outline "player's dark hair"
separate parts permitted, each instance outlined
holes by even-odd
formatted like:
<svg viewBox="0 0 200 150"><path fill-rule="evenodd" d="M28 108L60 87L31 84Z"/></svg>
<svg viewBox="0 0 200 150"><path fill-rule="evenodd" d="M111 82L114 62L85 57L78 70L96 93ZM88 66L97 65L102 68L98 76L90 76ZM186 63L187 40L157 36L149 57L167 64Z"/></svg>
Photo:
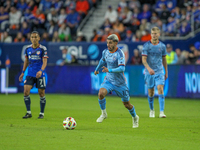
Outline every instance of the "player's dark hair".
<svg viewBox="0 0 200 150"><path fill-rule="evenodd" d="M31 35L35 33L36 35L37 33L39 37L40 36L38 32L37 31L33 31L32 30Z"/></svg>
<svg viewBox="0 0 200 150"><path fill-rule="evenodd" d="M118 36L116 34L112 34L108 36L107 39L108 40L112 40L114 42L119 42Z"/></svg>

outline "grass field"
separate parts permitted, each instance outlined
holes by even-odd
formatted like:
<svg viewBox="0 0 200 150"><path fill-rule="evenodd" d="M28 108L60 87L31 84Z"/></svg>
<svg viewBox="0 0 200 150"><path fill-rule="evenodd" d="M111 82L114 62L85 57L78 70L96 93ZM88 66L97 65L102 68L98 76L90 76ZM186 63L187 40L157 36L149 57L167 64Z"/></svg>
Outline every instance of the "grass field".
<svg viewBox="0 0 200 150"><path fill-rule="evenodd" d="M140 128L132 129L132 120L129 112L124 107L119 97L109 96L107 98L107 108L108 118L102 123L95 123L100 114L100 109L98 103L97 96L85 95L46 94L47 103L45 111L45 119L37 119L40 110L39 101L39 96L31 93L31 106L33 118L29 119L22 119L26 112L22 94L4 95L0 93L0 150L61 150L65 149L76 150L114 150L118 149L129 150L180 150L200 150L200 100L182 99L166 99L165 113L168 118L158 118L159 112L159 107L157 98L155 98L155 104L156 118L148 118L149 110L148 103L146 98L136 98L132 97L130 101L135 106L137 114L140 116ZM77 126L75 130L65 130L62 126L63 119L69 116L74 117L77 122Z"/></svg>

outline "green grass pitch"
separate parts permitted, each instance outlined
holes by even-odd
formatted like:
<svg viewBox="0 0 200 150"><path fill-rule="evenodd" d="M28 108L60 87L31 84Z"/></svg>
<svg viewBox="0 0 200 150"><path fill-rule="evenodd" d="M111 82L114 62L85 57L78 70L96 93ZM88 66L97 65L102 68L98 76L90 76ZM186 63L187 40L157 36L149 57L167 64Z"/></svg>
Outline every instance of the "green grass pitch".
<svg viewBox="0 0 200 150"><path fill-rule="evenodd" d="M0 94L0 150L61 150L65 149L76 150L118 150L116 149L125 150L176 150L196 150L200 149L200 100L184 99L170 99L166 98L165 113L168 118L158 118L159 112L159 107L157 97L154 103L156 114L156 118L148 118L149 110L148 103L146 98L141 98L131 97L130 101L135 106L137 114L140 116L139 128L133 129L132 126L132 120L130 115L121 102L120 98L113 96L107 96L107 108L108 118L101 123L95 123L100 114L100 110L97 98L95 95L78 95L56 94L46 94L47 103L46 106L44 119L37 119L40 110L39 101L39 96L35 94L31 94L31 109L33 117L30 119L22 119L26 112L22 93L20 94L13 94L7 95ZM69 116L74 117L77 122L77 127L73 130L65 130L62 125L62 121Z"/></svg>

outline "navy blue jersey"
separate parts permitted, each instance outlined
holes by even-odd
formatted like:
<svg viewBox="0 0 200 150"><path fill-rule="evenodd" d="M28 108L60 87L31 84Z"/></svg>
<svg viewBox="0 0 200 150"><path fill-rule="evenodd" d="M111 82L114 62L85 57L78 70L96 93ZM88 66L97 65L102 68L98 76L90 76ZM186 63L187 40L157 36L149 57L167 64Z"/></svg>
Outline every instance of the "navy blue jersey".
<svg viewBox="0 0 200 150"><path fill-rule="evenodd" d="M142 54L143 56L147 56L147 62L150 68L154 70L155 74L164 73L163 69L162 58L162 57L166 56L166 48L165 44L160 41L159 42L157 45L154 45L150 42L152 41L150 41L146 42L143 46ZM145 70L145 74L149 74L149 73L146 68Z"/></svg>
<svg viewBox="0 0 200 150"><path fill-rule="evenodd" d="M27 76L29 76L36 77L36 73L40 70L43 64L43 58L48 58L47 51L46 47L42 45L40 45L36 48L33 48L31 43L31 45L27 46L25 52L25 57L28 58L29 64L28 68L28 72ZM44 75L44 72L43 72L41 77L45 76Z"/></svg>

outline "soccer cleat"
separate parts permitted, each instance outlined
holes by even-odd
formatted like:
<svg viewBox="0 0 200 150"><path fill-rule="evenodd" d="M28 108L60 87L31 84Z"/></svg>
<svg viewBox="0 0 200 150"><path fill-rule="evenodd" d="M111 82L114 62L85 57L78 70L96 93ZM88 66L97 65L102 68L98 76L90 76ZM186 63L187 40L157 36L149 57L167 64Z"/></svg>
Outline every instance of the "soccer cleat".
<svg viewBox="0 0 200 150"><path fill-rule="evenodd" d="M159 118L166 118L166 116L162 110L159 115Z"/></svg>
<svg viewBox="0 0 200 150"><path fill-rule="evenodd" d="M40 114L39 115L38 119L43 119L44 117L44 115Z"/></svg>
<svg viewBox="0 0 200 150"><path fill-rule="evenodd" d="M102 113L98 119L95 121L99 123L103 122L103 120L107 118L107 113Z"/></svg>
<svg viewBox="0 0 200 150"><path fill-rule="evenodd" d="M155 111L154 110L150 110L149 117L151 118L155 118Z"/></svg>
<svg viewBox="0 0 200 150"><path fill-rule="evenodd" d="M131 118L133 118L133 128L135 128L139 127L139 116L137 114L136 116Z"/></svg>
<svg viewBox="0 0 200 150"><path fill-rule="evenodd" d="M23 119L31 118L32 116L32 114L27 113L25 114L27 115L23 116Z"/></svg>

